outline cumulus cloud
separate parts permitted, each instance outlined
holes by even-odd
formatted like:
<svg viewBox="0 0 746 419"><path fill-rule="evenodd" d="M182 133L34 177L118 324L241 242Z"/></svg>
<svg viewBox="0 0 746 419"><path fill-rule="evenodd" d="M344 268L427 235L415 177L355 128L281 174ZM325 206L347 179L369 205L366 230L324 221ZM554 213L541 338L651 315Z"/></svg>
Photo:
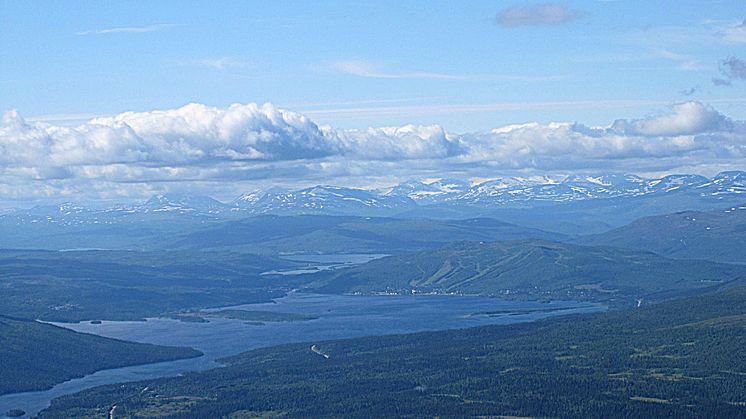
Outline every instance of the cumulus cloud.
<svg viewBox="0 0 746 419"><path fill-rule="evenodd" d="M439 159L456 156L466 151L458 136L448 135L443 128L437 125L427 126L406 125L401 127L370 128L366 130L327 131L328 136L338 139L343 145L347 155L362 159L390 160L411 159Z"/></svg>
<svg viewBox="0 0 746 419"><path fill-rule="evenodd" d="M530 6L521 6L506 8L497 13L496 19L496 23L500 26L509 28L523 26L558 25L566 23L574 20L580 17L581 13L576 10L572 10L563 5L554 3L546 3Z"/></svg>
<svg viewBox="0 0 746 419"><path fill-rule="evenodd" d="M222 109L191 103L181 108L146 112L129 112L106 118L96 118L77 126L57 126L40 122L30 123L13 111L6 113L0 123L0 193L10 197L47 195L126 196L148 193L159 185L184 185L212 190L239 189L241 182L271 184L331 183L362 186L379 180L421 175L492 176L497 172L534 170L543 172L577 170L663 171L696 165L725 166L741 162L746 156L746 123L726 117L711 107L698 102L683 102L675 105L662 114L636 119L619 119L607 126L593 127L573 122L503 126L486 132L460 134L450 133L438 125L392 127L344 130L318 125L304 115L276 108L270 104L236 104Z"/></svg>
<svg viewBox="0 0 746 419"><path fill-rule="evenodd" d="M697 102L686 102L674 105L670 113L642 119L628 120L616 120L612 126L613 130L632 136L675 136L699 134L706 132L728 131L733 125L729 119L712 108Z"/></svg>
<svg viewBox="0 0 746 419"><path fill-rule="evenodd" d="M277 109L269 103L262 106L254 104L243 105L235 104L225 109L212 108L199 104L190 104L177 109L137 113L129 112L112 117L94 119L87 125L105 127L115 130L131 130L149 146L147 160L164 163L206 163L219 160L287 160L307 158L317 158L337 153L337 145L324 136L316 124L302 114Z"/></svg>

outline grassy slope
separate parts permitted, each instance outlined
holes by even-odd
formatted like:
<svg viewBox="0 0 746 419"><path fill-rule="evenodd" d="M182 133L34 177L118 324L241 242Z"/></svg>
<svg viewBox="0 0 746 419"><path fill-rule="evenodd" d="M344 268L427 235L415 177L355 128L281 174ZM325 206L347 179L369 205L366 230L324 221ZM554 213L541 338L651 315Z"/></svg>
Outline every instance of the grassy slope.
<svg viewBox="0 0 746 419"><path fill-rule="evenodd" d="M58 327L33 321L0 316L0 394L45 389L57 383L88 374L97 370L199 356L200 352L187 348L177 348L127 342L79 333Z"/></svg>
<svg viewBox="0 0 746 419"><path fill-rule="evenodd" d="M167 417L217 417L285 414L294 417L319 417L462 416L491 415L568 417L734 417L746 415L746 288L735 288L716 294L671 301L646 307L594 315L559 318L527 324L290 345L252 351L229 359L229 367L177 378L101 387L57 399L40 417L47 418L101 415L116 403L118 413L135 418L163 414Z"/></svg>

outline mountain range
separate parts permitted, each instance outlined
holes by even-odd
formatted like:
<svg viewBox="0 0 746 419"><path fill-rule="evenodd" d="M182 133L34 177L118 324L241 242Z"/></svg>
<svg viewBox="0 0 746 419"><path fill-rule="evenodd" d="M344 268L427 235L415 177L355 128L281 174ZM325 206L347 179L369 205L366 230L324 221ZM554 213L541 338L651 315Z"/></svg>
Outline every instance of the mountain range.
<svg viewBox="0 0 746 419"><path fill-rule="evenodd" d="M247 193L226 204L210 197L190 194L159 194L141 204L94 208L69 203L8 211L0 215L0 231L4 226L33 225L39 226L116 225L152 220L200 223L259 215L345 215L379 217L457 219L488 217L515 224L571 235L600 233L644 217L686 210L707 211L746 204L746 171L721 172L712 178L696 175L671 175L654 179L646 179L632 174L612 174L596 176L553 176L497 178L476 183L457 179L442 179L434 181L408 181L385 190L370 190L323 185L297 190L275 188Z"/></svg>
<svg viewBox="0 0 746 419"><path fill-rule="evenodd" d="M159 194L138 205L121 205L97 211L68 202L57 206L37 206L21 212L39 215L72 215L90 212L135 212L140 213L177 212L197 214L218 214L234 211L244 211L254 214L307 214L311 213L364 215L364 211L383 212L389 215L419 207L438 204L467 205L487 207L520 207L621 197L659 196L682 193L695 194L702 198L722 199L733 196L746 196L746 171L728 171L709 178L698 175L672 175L648 180L633 174L614 174L595 176L549 176L497 178L476 183L457 179L442 179L428 182L412 180L384 190L350 188L324 185L296 190L274 188L244 194L227 204L205 196L186 194ZM18 214L17 210L4 215Z"/></svg>

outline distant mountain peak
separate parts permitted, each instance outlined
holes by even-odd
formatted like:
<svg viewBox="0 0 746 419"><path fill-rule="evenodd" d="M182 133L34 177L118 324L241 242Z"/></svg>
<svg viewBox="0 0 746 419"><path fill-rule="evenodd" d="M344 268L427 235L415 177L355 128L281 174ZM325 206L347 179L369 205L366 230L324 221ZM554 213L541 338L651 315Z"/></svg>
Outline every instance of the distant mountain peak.
<svg viewBox="0 0 746 419"><path fill-rule="evenodd" d="M199 195L195 195L187 193L169 193L167 194L156 194L149 199L142 205L136 207L136 211L141 212L183 212L206 213L213 213L222 211L228 209L227 205L208 196Z"/></svg>

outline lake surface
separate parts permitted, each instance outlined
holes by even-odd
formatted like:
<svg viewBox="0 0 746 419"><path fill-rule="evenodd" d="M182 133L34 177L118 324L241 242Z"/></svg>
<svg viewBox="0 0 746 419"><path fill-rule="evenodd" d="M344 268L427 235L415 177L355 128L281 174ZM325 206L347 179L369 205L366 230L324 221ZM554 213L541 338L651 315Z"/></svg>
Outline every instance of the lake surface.
<svg viewBox="0 0 746 419"><path fill-rule="evenodd" d="M206 354L199 358L106 370L60 384L49 390L0 396L0 415L10 409L19 408L32 415L48 406L53 398L99 385L177 375L182 373L220 367L217 359L252 349L293 342L316 342L332 339L470 327L493 324L505 324L529 321L561 314L605 311L606 307L596 304L561 301L548 303L508 301L493 298L472 296L342 296L293 293L272 303L254 304L230 307L274 312L312 314L319 317L313 320L289 322L268 322L262 325L250 324L242 320L209 317L209 323L192 323L160 318L150 319L144 322L124 321L104 321L100 324L81 323L75 324L57 324L77 331L133 341L166 345L194 347ZM477 313L510 311L512 314L484 315L472 315Z"/></svg>
<svg viewBox="0 0 746 419"><path fill-rule="evenodd" d="M387 256L387 254L306 254L302 255L285 255L280 258L297 262L305 262L307 265L303 267L293 269L266 271L260 275L296 275L314 273L326 270L330 270L342 268L365 263L377 259Z"/></svg>

